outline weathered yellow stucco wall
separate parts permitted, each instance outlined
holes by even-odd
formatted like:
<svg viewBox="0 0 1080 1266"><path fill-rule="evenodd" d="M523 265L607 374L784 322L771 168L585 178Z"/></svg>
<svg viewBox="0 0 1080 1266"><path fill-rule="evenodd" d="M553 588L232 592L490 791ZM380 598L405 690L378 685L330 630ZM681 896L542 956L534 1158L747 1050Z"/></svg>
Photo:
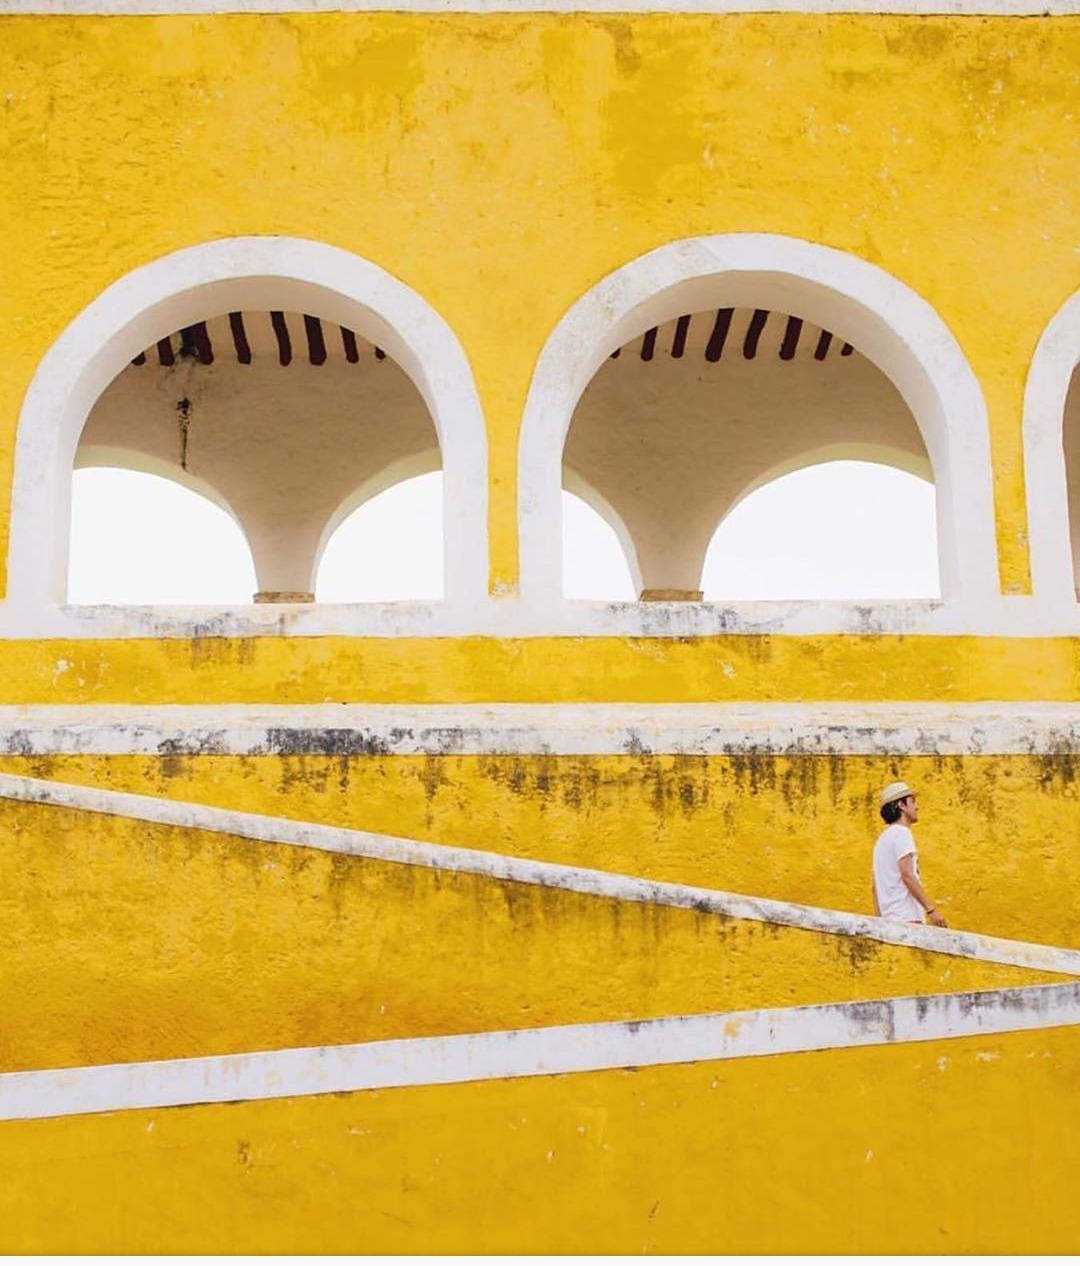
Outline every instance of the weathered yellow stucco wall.
<svg viewBox="0 0 1080 1266"><path fill-rule="evenodd" d="M524 702L669 702L838 700L1023 701L1071 701L1080 696L1080 638L893 636L807 636L747 634L692 638L407 638L281 637L7 641L0 659L0 696L9 704L119 703Z"/></svg>
<svg viewBox="0 0 1080 1266"><path fill-rule="evenodd" d="M1079 1237L1075 1176L1080 1164L1080 1050L1074 1029L568 1076L0 1124L0 1245L5 1251L208 1252L941 1252L1068 1253Z"/></svg>
<svg viewBox="0 0 1080 1266"><path fill-rule="evenodd" d="M849 251L885 268L925 297L954 331L989 401L1002 583L1008 593L1029 586L1019 414L1025 373L1040 332L1080 279L1073 250L1076 200L1070 109L1080 48L1080 21L1067 17L1034 19L842 15L407 15L383 14L135 18L5 18L0 46L1 135L0 230L4 244L0 313L6 347L0 370L0 490L8 487L18 407L38 361L70 319L120 274L179 247L229 235L282 233L334 243L373 260L412 286L444 316L463 343L477 380L490 432L492 580L497 589L516 582L515 462L518 425L532 369L547 334L570 305L610 270L653 247L695 234L753 230L787 234ZM0 491L0 558L5 555L6 495Z"/></svg>
<svg viewBox="0 0 1080 1266"><path fill-rule="evenodd" d="M698 234L765 231L834 246L880 266L925 297L955 334L988 403L1002 592L1030 591L1020 417L1025 376L1040 333L1077 284L1074 122L1080 19L816 15L376 15L0 18L0 594L18 411L40 359L71 320L116 278L175 249L231 235L282 234L336 244L385 268L431 303L463 343L489 429L491 591L511 595L517 583L516 450L526 391L542 345L565 310L610 271L660 244ZM7 1251L1070 1251L1080 1240L1074 1176L1080 1166L1076 1029L546 1078L0 1124L0 1249ZM0 800L0 1071L1036 983L1045 975L872 943ZM2 770L866 912L876 789L900 775L919 788L922 874L954 927L1077 947L1077 756L1049 755L747 756L3 756ZM913 701L1066 703L1080 698L1080 641L1072 637L724 636L704 638L234 637L0 641L0 704L839 702Z"/></svg>
<svg viewBox="0 0 1080 1266"><path fill-rule="evenodd" d="M582 1022L721 1011L1040 983L1054 976L853 938L630 902L168 827L118 817L0 801L0 937L4 1006L0 1029L0 1071L132 1061Z"/></svg>

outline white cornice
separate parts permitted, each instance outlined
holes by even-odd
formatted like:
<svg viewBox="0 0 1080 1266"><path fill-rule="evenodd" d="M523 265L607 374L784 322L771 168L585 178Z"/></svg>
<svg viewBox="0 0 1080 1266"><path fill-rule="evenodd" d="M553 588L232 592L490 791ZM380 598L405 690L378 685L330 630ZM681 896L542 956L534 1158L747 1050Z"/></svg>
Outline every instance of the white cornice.
<svg viewBox="0 0 1080 1266"><path fill-rule="evenodd" d="M0 754L29 756L70 755L194 755L275 756L303 754L469 756L739 755L926 756L1080 755L1080 708L1066 703L856 703L528 704L378 704L260 705L234 704L142 706L118 704L0 706Z"/></svg>

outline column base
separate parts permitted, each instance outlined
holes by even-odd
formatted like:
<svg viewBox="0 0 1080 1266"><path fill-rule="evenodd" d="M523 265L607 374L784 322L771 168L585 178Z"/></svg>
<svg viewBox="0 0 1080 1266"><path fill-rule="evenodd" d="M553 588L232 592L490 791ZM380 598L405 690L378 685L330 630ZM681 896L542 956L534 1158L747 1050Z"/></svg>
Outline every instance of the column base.
<svg viewBox="0 0 1080 1266"><path fill-rule="evenodd" d="M289 603L314 603L315 597L312 592L298 591L259 591L253 595L254 602L258 604Z"/></svg>
<svg viewBox="0 0 1080 1266"><path fill-rule="evenodd" d="M678 589L658 588L660 589L643 589L638 600L642 602L669 602L673 601L690 602L701 602L703 598L703 591Z"/></svg>

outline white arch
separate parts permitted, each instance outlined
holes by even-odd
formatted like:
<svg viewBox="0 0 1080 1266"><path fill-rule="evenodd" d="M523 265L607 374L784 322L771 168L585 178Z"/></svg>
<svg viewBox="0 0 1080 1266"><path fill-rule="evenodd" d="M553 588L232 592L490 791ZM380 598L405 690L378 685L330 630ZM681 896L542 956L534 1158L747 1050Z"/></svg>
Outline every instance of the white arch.
<svg viewBox="0 0 1080 1266"><path fill-rule="evenodd" d="M22 624L31 624L64 601L72 471L79 438L90 409L107 386L135 355L168 332L229 311L267 308L307 311L362 333L393 357L417 386L433 418L441 448L445 485L444 533L447 601L463 606L487 599L487 439L481 408L467 359L451 328L416 292L376 265L339 248L312 241L283 237L224 238L177 251L138 268L112 284L71 322L42 359L28 390L19 420L13 482L6 604Z"/></svg>
<svg viewBox="0 0 1080 1266"><path fill-rule="evenodd" d="M1024 398L1023 438L1031 573L1035 598L1072 606L1080 579L1075 577L1070 537L1067 477L1064 449L1064 414L1071 378L1080 359L1080 290L1069 298L1050 321L1040 338L1028 374Z"/></svg>
<svg viewBox="0 0 1080 1266"><path fill-rule="evenodd" d="M919 424L935 476L942 595L948 600L979 605L997 603L999 594L988 423L981 390L956 340L934 310L911 289L881 269L847 253L794 238L764 234L735 234L687 239L660 247L609 274L568 311L545 343L530 387L519 445L519 522L522 595L534 602L557 603L561 600L560 501L562 452L574 409L589 382L611 352L642 331L687 313L719 306L767 307L801 316L853 344L895 383Z"/></svg>

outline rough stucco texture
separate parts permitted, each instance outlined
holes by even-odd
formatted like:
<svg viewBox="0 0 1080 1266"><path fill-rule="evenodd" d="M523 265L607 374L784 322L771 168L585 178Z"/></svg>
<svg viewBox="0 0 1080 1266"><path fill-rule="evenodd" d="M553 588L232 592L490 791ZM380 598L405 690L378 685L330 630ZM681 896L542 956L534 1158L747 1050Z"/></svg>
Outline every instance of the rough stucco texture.
<svg viewBox="0 0 1080 1266"><path fill-rule="evenodd" d="M601 1020L623 1019L1037 983L1053 976L844 937L530 886L172 828L103 815L9 802L0 804L0 955L5 975L0 1069L116 1062Z"/></svg>
<svg viewBox="0 0 1080 1266"><path fill-rule="evenodd" d="M874 798L878 788L901 775L919 789L922 812L918 834L923 877L953 926L1005 937L1080 947L1080 902L1075 881L1077 808L1080 791L1076 757L781 757L765 754L737 757L622 756L618 757L429 757L381 756L0 758L0 770L362 829L845 910L870 912L869 854L880 825Z"/></svg>
<svg viewBox="0 0 1080 1266"><path fill-rule="evenodd" d="M359 702L667 702L843 700L1026 701L1070 702L1080 696L1080 638L726 635L706 638L481 638L216 637L209 635L191 640L143 637L117 641L50 640L5 642L0 660L0 697L7 704L263 702L286 703Z"/></svg>
<svg viewBox="0 0 1080 1266"><path fill-rule="evenodd" d="M632 16L323 14L279 17L5 18L0 42L1 234L5 245L0 310L5 339L0 375L0 490L8 487L19 404L41 355L75 314L117 277L178 247L235 234L286 234L339 244L386 267L430 301L459 335L476 375L490 432L492 576L496 588L516 583L515 450L523 400L542 342L565 310L606 273L652 247L694 234L753 231L788 234L853 252L896 275L930 302L953 330L975 369L990 409L1001 578L1008 593L1028 586L1020 415L1024 376L1040 331L1078 282L1073 248L1076 186L1067 118L1080 44L1080 23L1068 17L1029 20L831 15ZM0 495L0 557L4 557L5 496Z"/></svg>
<svg viewBox="0 0 1080 1266"><path fill-rule="evenodd" d="M0 1245L6 1252L498 1252L1069 1253L1080 1237L1074 1178L1080 1166L1080 1046L1072 1029L570 1076L0 1124L0 1160L9 1179L0 1187Z"/></svg>

